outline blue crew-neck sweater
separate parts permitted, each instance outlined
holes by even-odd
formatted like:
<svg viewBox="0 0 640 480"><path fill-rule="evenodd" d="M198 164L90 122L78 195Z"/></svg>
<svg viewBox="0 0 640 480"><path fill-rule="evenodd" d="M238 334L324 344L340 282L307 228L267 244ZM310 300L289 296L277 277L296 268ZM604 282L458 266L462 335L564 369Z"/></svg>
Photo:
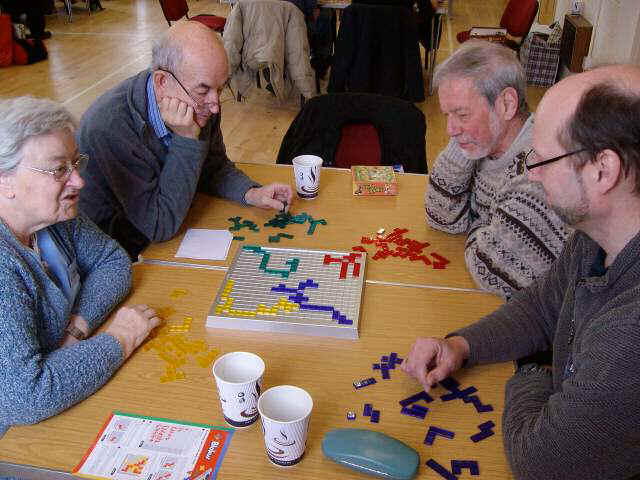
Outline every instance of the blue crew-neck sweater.
<svg viewBox="0 0 640 480"><path fill-rule="evenodd" d="M131 265L127 254L114 240L104 234L87 218L81 216L75 219L50 226L66 249L71 262L76 262L81 284L73 304L69 303L64 293L49 276L36 253L19 242L7 226L0 221L0 438L11 425L36 423L57 414L89 396L101 387L120 366L124 358L122 349L115 337L104 333L97 334L66 348L60 348L71 314L78 314L84 318L92 331L102 324L107 316L129 291L131 283Z"/></svg>

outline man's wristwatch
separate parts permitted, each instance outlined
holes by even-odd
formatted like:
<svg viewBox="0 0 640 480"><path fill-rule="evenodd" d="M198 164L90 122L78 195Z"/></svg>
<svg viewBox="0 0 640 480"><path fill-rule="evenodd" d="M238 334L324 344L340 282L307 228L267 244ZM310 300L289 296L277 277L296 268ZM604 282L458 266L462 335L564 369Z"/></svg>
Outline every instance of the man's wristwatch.
<svg viewBox="0 0 640 480"><path fill-rule="evenodd" d="M69 324L66 329L66 333L67 333L75 338L80 341L86 339L87 337L84 332L75 326L71 324Z"/></svg>

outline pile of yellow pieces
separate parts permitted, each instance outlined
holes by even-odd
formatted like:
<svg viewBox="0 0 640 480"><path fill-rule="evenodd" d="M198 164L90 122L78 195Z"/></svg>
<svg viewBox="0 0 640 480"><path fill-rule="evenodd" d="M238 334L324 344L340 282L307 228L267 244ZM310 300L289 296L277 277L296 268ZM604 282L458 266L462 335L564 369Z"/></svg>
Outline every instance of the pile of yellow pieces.
<svg viewBox="0 0 640 480"><path fill-rule="evenodd" d="M219 353L215 348L210 349L204 340L188 340L184 334L190 331L192 318L185 316L182 325L166 324L155 331L143 347L144 351L154 350L160 358L165 361L165 371L159 380L163 383L186 378L185 372L179 368L187 363L187 356L190 354L194 356L198 365L204 368L208 368ZM155 310L160 318L166 319L176 312L171 306Z"/></svg>

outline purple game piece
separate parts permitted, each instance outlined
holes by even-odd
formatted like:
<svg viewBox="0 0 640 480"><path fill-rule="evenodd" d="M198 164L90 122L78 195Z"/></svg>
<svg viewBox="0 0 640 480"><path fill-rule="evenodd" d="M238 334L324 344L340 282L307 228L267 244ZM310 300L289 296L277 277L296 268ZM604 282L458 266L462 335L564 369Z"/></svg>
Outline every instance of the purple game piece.
<svg viewBox="0 0 640 480"><path fill-rule="evenodd" d="M475 434L470 437L473 442L476 443L489 437L495 434L492 430L485 430Z"/></svg>
<svg viewBox="0 0 640 480"><path fill-rule="evenodd" d="M473 442L478 442L491 436L496 433L492 430L495 426L495 423L492 421L488 421L478 425L480 432L475 434L470 437Z"/></svg>
<svg viewBox="0 0 640 480"><path fill-rule="evenodd" d="M374 363L373 365L372 363L372 368L375 370L379 370L381 369L381 365L378 363Z"/></svg>
<svg viewBox="0 0 640 480"><path fill-rule="evenodd" d="M439 382L441 386L448 390L452 391L457 390L460 384L455 379L451 377L447 377Z"/></svg>
<svg viewBox="0 0 640 480"><path fill-rule="evenodd" d="M450 431L433 426L430 426L425 438L424 443L428 445L432 445L434 440L436 436L442 436L449 439L453 439L455 435L454 431Z"/></svg>
<svg viewBox="0 0 640 480"><path fill-rule="evenodd" d="M457 477L452 473L448 471L448 470L433 459L431 459L426 462L426 465L439 474L439 475L448 480L457 480Z"/></svg>
<svg viewBox="0 0 640 480"><path fill-rule="evenodd" d="M353 382L354 389L358 389L374 384L378 382L372 377L371 378L360 380L362 381Z"/></svg>
<svg viewBox="0 0 640 480"><path fill-rule="evenodd" d="M415 405L410 408L404 407L401 409L401 413L405 415L412 416L416 418L424 419L428 411L428 408L420 406L421 405Z"/></svg>
<svg viewBox="0 0 640 480"><path fill-rule="evenodd" d="M381 356L381 362L384 363L389 363L389 356Z"/></svg>
<svg viewBox="0 0 640 480"><path fill-rule="evenodd" d="M491 404L484 405L481 401L476 395L473 395L463 399L464 403L473 403L473 404L476 409L478 413L481 413L493 411L493 408Z"/></svg>
<svg viewBox="0 0 640 480"><path fill-rule="evenodd" d="M469 469L471 475L475 476L479 475L479 469L478 462L474 460L451 460L452 470L453 474L460 475L463 468Z"/></svg>
<svg viewBox="0 0 640 480"><path fill-rule="evenodd" d="M363 416L371 416L372 410L372 404L367 403L364 405Z"/></svg>
<svg viewBox="0 0 640 480"><path fill-rule="evenodd" d="M399 402L401 406L405 407L411 404L415 403L420 400L424 400L427 404L433 401L433 398L429 394L424 391L422 391L403 400Z"/></svg>
<svg viewBox="0 0 640 480"><path fill-rule="evenodd" d="M382 364L381 367L382 378L386 380L386 379L390 379L389 369L387 365Z"/></svg>
<svg viewBox="0 0 640 480"><path fill-rule="evenodd" d="M486 430L491 429L495 427L495 423L493 421L489 420L489 421L483 423L477 426L481 430Z"/></svg>
<svg viewBox="0 0 640 480"><path fill-rule="evenodd" d="M380 411L378 410L373 410L371 413L371 420L369 420L373 423L379 423L380 413Z"/></svg>
<svg viewBox="0 0 640 480"><path fill-rule="evenodd" d="M440 397L442 401L447 401L452 400L458 398L464 399L477 391L476 387L471 386L463 390L460 390L457 388L451 390L451 393L443 395Z"/></svg>

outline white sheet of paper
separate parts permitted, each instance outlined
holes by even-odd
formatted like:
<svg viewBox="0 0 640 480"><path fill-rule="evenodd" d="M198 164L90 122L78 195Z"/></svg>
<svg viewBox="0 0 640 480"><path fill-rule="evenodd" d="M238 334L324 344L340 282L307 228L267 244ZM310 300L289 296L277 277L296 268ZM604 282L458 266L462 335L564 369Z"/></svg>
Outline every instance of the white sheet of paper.
<svg viewBox="0 0 640 480"><path fill-rule="evenodd" d="M189 229L186 233L181 243L175 256L177 258L186 258L216 260L225 260L227 256L229 248L233 238L233 234L227 230Z"/></svg>

